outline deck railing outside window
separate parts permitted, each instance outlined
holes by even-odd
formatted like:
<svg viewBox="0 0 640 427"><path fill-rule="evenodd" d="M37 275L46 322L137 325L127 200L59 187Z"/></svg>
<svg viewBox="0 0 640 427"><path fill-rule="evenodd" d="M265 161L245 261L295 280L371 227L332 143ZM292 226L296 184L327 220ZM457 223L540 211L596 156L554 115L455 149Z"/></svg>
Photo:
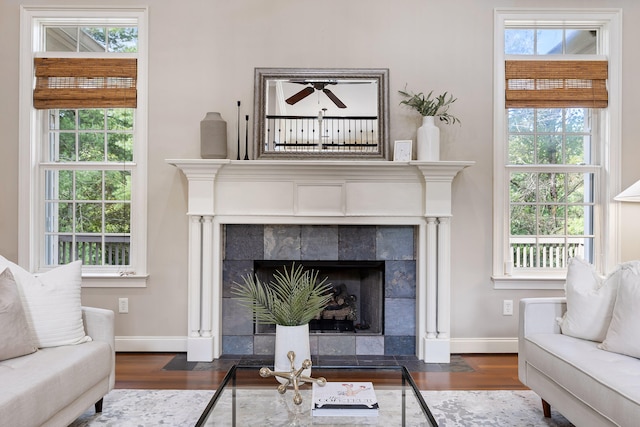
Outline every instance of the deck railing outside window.
<svg viewBox="0 0 640 427"><path fill-rule="evenodd" d="M584 258L585 252L585 247L584 240L576 239L578 241L567 241L560 239L556 242L536 242L536 238L519 238L515 239L511 239L511 254L514 268L566 268L568 259L577 256Z"/></svg>
<svg viewBox="0 0 640 427"><path fill-rule="evenodd" d="M66 264L75 260L82 260L84 265L129 265L130 239L128 236L104 236L104 245L102 241L102 236L75 236L76 254L74 259L73 252L73 246L74 244L72 236L64 236L62 235L58 237L58 265ZM101 259L104 253L104 263Z"/></svg>

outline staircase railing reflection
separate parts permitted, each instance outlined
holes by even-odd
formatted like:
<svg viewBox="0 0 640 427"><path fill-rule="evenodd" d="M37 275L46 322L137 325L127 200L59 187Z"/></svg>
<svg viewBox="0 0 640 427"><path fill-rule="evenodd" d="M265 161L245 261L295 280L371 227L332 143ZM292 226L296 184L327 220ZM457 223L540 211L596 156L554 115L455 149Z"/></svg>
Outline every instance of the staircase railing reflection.
<svg viewBox="0 0 640 427"><path fill-rule="evenodd" d="M324 116L320 114L316 116L298 116L266 115L266 126L265 151L319 151L323 150L359 152L374 151L378 150L379 141L377 116Z"/></svg>

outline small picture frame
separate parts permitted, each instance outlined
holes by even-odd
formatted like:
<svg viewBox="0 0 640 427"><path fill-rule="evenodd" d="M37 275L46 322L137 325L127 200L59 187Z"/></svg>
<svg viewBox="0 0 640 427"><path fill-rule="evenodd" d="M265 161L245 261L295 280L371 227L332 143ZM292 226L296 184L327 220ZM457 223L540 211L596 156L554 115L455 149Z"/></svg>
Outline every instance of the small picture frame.
<svg viewBox="0 0 640 427"><path fill-rule="evenodd" d="M393 160L398 161L407 162L412 160L412 144L413 146L412 140L396 140L394 143L394 149Z"/></svg>

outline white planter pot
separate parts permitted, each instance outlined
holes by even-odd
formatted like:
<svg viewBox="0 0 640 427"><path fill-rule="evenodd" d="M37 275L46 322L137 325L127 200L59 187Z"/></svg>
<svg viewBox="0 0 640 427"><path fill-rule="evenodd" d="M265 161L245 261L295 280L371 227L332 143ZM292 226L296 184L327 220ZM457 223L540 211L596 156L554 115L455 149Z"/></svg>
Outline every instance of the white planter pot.
<svg viewBox="0 0 640 427"><path fill-rule="evenodd" d="M422 126L417 131L417 160L422 161L439 161L440 159L439 153L440 143L440 129L435 125L433 116L424 116Z"/></svg>
<svg viewBox="0 0 640 427"><path fill-rule="evenodd" d="M291 363L287 357L287 353L292 350L295 354L294 365L295 369L299 369L305 359L311 359L310 351L309 328L309 324L297 326L288 326L276 325L275 353L274 358L274 371L279 372L291 372ZM311 376L311 367L302 371L302 375ZM286 380L276 377L279 382L285 383Z"/></svg>

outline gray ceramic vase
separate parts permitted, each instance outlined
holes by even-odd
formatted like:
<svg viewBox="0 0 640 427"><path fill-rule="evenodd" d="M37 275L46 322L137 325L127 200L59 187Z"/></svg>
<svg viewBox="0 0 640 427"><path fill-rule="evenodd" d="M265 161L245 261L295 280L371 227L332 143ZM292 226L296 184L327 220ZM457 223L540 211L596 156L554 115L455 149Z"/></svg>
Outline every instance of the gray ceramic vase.
<svg viewBox="0 0 640 427"><path fill-rule="evenodd" d="M226 121L223 120L219 112L208 112L200 123L201 149L201 157L205 159L223 159L227 158L227 126Z"/></svg>

